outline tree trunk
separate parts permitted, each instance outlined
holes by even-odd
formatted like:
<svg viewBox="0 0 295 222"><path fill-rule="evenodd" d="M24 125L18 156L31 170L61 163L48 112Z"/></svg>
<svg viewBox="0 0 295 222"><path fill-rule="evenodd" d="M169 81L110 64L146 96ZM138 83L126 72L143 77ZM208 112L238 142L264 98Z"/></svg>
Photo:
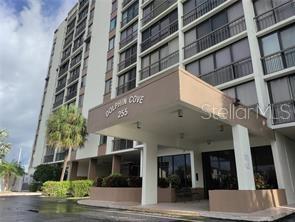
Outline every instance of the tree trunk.
<svg viewBox="0 0 295 222"><path fill-rule="evenodd" d="M66 169L71 156L71 154L72 148L70 147L68 151L68 153L65 159L64 158L64 162L61 176L60 181L63 181L64 179Z"/></svg>
<svg viewBox="0 0 295 222"><path fill-rule="evenodd" d="M9 190L9 176L6 174L5 174L3 179L4 181L3 180L4 184L4 192L10 191Z"/></svg>

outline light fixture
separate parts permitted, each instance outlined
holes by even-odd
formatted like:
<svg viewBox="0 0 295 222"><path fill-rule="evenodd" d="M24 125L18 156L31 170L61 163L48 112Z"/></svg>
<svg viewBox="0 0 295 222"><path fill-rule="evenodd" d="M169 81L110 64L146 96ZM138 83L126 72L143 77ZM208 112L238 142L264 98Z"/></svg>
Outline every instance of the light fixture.
<svg viewBox="0 0 295 222"><path fill-rule="evenodd" d="M184 110L180 109L178 111L178 117L182 118L183 116L183 111Z"/></svg>
<svg viewBox="0 0 295 222"><path fill-rule="evenodd" d="M239 106L240 104L240 100L237 98L235 98L234 103L233 101L234 106Z"/></svg>
<svg viewBox="0 0 295 222"><path fill-rule="evenodd" d="M139 121L136 122L137 128L137 129L141 129L142 125L143 124Z"/></svg>

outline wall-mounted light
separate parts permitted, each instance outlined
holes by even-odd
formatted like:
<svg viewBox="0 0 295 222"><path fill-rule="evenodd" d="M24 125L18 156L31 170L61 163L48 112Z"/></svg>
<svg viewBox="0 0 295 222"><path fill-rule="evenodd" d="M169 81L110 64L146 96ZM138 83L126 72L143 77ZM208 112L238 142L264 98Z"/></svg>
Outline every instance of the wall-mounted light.
<svg viewBox="0 0 295 222"><path fill-rule="evenodd" d="M237 98L235 98L234 103L233 101L234 106L239 106L240 104L240 100Z"/></svg>
<svg viewBox="0 0 295 222"><path fill-rule="evenodd" d="M178 111L178 117L182 118L183 116L183 111L184 110L180 109Z"/></svg>
<svg viewBox="0 0 295 222"><path fill-rule="evenodd" d="M136 124L137 128L137 129L141 129L142 127L142 123L139 121L138 120Z"/></svg>

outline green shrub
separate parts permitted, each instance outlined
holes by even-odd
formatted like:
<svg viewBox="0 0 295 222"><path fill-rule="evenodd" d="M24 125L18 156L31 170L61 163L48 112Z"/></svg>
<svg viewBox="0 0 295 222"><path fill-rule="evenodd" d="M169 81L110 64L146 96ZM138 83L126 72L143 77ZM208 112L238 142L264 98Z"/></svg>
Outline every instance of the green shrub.
<svg viewBox="0 0 295 222"><path fill-rule="evenodd" d="M41 165L37 166L35 172L34 171L33 177L34 181L39 182L42 184L47 181L59 181L61 173L61 169L62 170L60 166L56 164L51 164L53 165Z"/></svg>
<svg viewBox="0 0 295 222"><path fill-rule="evenodd" d="M158 186L161 188L165 188L169 187L169 183L167 179L168 178L158 178Z"/></svg>
<svg viewBox="0 0 295 222"><path fill-rule="evenodd" d="M128 178L128 187L142 187L142 178L137 176L132 176Z"/></svg>
<svg viewBox="0 0 295 222"><path fill-rule="evenodd" d="M43 194L48 196L53 197L63 198L68 196L70 189L70 181L64 181L60 182L52 181L48 181L43 184L42 189Z"/></svg>
<svg viewBox="0 0 295 222"><path fill-rule="evenodd" d="M103 179L102 177L98 177L96 180L96 187L102 187Z"/></svg>
<svg viewBox="0 0 295 222"><path fill-rule="evenodd" d="M123 176L120 174L111 174L111 175L104 178L103 177L102 186L105 187L128 187L128 183L127 178Z"/></svg>
<svg viewBox="0 0 295 222"><path fill-rule="evenodd" d="M84 197L89 195L89 190L91 186L92 186L94 182L91 180L77 180L75 181L70 181L70 192L73 197Z"/></svg>
<svg viewBox="0 0 295 222"><path fill-rule="evenodd" d="M171 174L173 175L168 176L168 178L167 178L169 183L170 183L172 188L176 188L177 189L181 187L181 181L179 176L175 174Z"/></svg>
<svg viewBox="0 0 295 222"><path fill-rule="evenodd" d="M34 192L41 191L42 183L40 182L34 182L36 181L32 182L33 183L29 184L29 190L30 192Z"/></svg>

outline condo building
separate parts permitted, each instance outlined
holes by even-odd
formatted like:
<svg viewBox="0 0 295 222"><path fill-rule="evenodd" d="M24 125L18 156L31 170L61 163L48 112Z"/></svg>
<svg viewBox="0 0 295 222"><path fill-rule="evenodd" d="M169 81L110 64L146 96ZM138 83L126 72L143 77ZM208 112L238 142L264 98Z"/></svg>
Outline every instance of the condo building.
<svg viewBox="0 0 295 222"><path fill-rule="evenodd" d="M102 0L83 1L78 2L54 34L54 40L31 164L31 171L39 164L49 164L62 162L66 154L46 147L45 132L48 115L62 105L75 103L88 121L89 137L84 147L77 149L72 156L68 172L68 179L105 177L113 173L142 177L142 187L139 201L143 204L153 204L161 201L157 184L158 179L176 175L180 178L182 189L176 190L176 199L188 193L199 199L209 199L211 209L237 211L241 208L250 208L243 200L255 197L259 203L266 203L268 193L258 193L263 190L268 190L287 203L295 203L295 0ZM233 201L237 206L224 206L221 201L224 197Z"/></svg>

